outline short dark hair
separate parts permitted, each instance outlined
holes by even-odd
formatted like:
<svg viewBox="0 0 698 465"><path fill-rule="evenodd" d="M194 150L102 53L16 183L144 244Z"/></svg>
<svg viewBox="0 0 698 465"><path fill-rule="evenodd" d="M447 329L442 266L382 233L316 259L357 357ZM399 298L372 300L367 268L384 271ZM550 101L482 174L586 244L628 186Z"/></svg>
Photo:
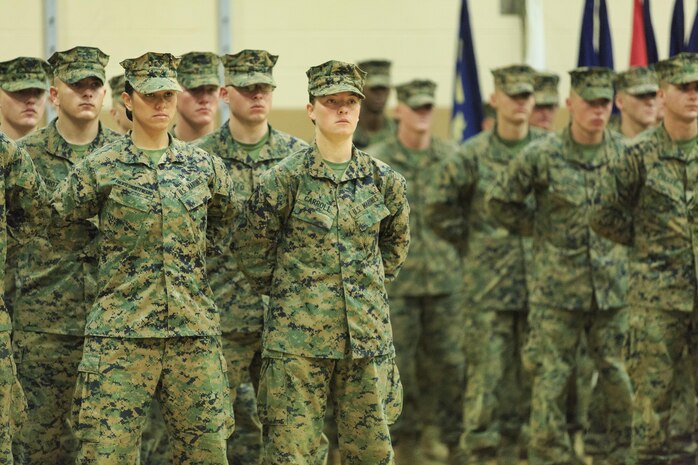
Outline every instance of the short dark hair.
<svg viewBox="0 0 698 465"><path fill-rule="evenodd" d="M314 104L316 99L316 96L313 95L309 93L308 96L309 94L309 103Z"/></svg>
<svg viewBox="0 0 698 465"><path fill-rule="evenodd" d="M126 80L125 83L124 88L124 92L128 94L129 96L133 96L134 89L128 80ZM125 111L127 118L131 121L133 121L133 118L132 111L125 107Z"/></svg>

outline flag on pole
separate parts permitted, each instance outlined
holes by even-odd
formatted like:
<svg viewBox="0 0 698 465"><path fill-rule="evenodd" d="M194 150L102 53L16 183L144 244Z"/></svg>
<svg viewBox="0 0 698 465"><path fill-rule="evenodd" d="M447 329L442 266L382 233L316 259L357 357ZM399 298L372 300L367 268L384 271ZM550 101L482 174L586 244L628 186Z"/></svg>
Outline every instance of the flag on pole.
<svg viewBox="0 0 698 465"><path fill-rule="evenodd" d="M675 0L670 30L669 47L669 58L685 50L685 25L683 0Z"/></svg>
<svg viewBox="0 0 698 465"><path fill-rule="evenodd" d="M654 34L650 13L650 0L634 0L633 22L630 57L630 66L647 66L650 64L655 63L658 59Z"/></svg>
<svg viewBox="0 0 698 465"><path fill-rule="evenodd" d="M601 66L613 69L613 58L612 41L606 5L606 0L585 0L580 39L578 62L578 66Z"/></svg>
<svg viewBox="0 0 698 465"><path fill-rule="evenodd" d="M454 87L453 96L453 105L451 121L451 132L455 140L463 141L479 133L483 117L483 112L476 61L470 24L467 0L461 0L461 7Z"/></svg>
<svg viewBox="0 0 698 465"><path fill-rule="evenodd" d="M698 52L698 9L695 16L690 36L685 48L685 51L696 53Z"/></svg>
<svg viewBox="0 0 698 465"><path fill-rule="evenodd" d="M543 8L541 0L526 0L525 9L526 18L525 22L526 44L526 64L536 69L543 70L546 66L544 30L544 23Z"/></svg>

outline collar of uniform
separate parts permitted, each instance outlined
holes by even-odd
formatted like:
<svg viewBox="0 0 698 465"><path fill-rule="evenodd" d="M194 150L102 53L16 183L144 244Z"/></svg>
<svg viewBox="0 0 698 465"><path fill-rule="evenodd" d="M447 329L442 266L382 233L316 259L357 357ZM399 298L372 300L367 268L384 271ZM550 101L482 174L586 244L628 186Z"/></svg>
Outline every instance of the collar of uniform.
<svg viewBox="0 0 698 465"><path fill-rule="evenodd" d="M75 155L70 145L58 131L56 124L58 118L54 118L49 124L47 128L48 132L47 137L47 144L46 151L52 155L66 159L76 164L79 160ZM103 127L100 121L98 127L98 131L97 135L89 145L87 153L91 153L105 144Z"/></svg>
<svg viewBox="0 0 698 465"><path fill-rule="evenodd" d="M609 159L606 152L613 146L613 136L611 132L608 128L604 129L603 139L600 147L594 159L590 161L585 159L579 148L579 144L575 144L571 136L570 126L567 126L562 132L562 138L564 142L563 149L563 156L566 160L571 161L588 169L593 169L606 164Z"/></svg>
<svg viewBox="0 0 698 465"><path fill-rule="evenodd" d="M131 164L143 164L151 167L155 167L155 165L150 158L133 143L132 137L126 137L127 142L124 148L124 162ZM182 163L186 160L179 149L187 143L174 139L172 135L168 133L168 146L164 155L167 162L172 163Z"/></svg>
<svg viewBox="0 0 698 465"><path fill-rule="evenodd" d="M502 163L509 163L512 158L512 152L499 135L497 131L497 126L495 122L495 125L492 129L490 135L490 148L487 152L490 159ZM530 133L525 136L529 137Z"/></svg>
<svg viewBox="0 0 698 465"><path fill-rule="evenodd" d="M370 157L353 146L351 160L341 180L344 181L355 179L363 178L371 173L370 162ZM311 176L333 180L335 179L334 175L329 167L324 162L316 144L313 144L312 149L307 153L306 165Z"/></svg>
<svg viewBox="0 0 698 465"><path fill-rule="evenodd" d="M655 132L658 142L662 148L659 151L658 157L661 159L672 159L686 162L698 158L698 144L688 153L682 151L677 143L671 139L663 123L656 128Z"/></svg>
<svg viewBox="0 0 698 465"><path fill-rule="evenodd" d="M229 119L220 127L220 141L223 147L228 148L220 154L216 154L223 158L232 159L249 164L250 160L245 150L242 150L232 137L229 126ZM268 141L262 148L259 154L258 162L270 160L280 160L286 156L281 155L277 147L279 143L278 138L278 132L268 124L269 137Z"/></svg>

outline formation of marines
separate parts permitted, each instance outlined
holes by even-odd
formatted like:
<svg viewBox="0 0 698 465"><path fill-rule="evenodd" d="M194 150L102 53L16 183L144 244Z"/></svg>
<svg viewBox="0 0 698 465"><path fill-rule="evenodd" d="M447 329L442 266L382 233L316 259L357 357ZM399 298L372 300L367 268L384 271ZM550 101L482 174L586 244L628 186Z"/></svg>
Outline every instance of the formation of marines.
<svg viewBox="0 0 698 465"><path fill-rule="evenodd" d="M181 56L152 52L120 62L125 72L107 81L104 69L110 57L96 47L80 47L55 53L47 60L23 57L0 63L0 159L3 186L0 235L4 296L0 317L0 464L136 464L487 464L578 465L591 455L594 464L694 464L696 456L696 253L693 237L698 154L698 54L682 53L648 68L624 71L590 67L570 70L569 124L555 133L559 76L518 64L494 69L493 126L461 145L433 136L436 82L421 78L392 86L389 60L371 60L354 64L331 60L308 69L307 116L315 127L310 143L270 126L277 56L260 49L225 55L194 51ZM108 83L111 88L114 132L99 122ZM219 98L228 106L229 119L215 129ZM49 99L58 117L38 129ZM398 99L391 118L384 112L392 87ZM621 114L609 125L613 103Z"/></svg>

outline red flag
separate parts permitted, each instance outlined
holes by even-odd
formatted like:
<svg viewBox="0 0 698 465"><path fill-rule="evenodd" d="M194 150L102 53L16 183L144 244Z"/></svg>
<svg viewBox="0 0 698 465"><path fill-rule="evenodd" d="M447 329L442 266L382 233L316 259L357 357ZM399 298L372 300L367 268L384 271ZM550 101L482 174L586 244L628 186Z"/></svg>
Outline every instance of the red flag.
<svg viewBox="0 0 698 465"><path fill-rule="evenodd" d="M630 57L630 66L648 66L647 47L645 33L643 14L643 0L634 0L633 24Z"/></svg>

